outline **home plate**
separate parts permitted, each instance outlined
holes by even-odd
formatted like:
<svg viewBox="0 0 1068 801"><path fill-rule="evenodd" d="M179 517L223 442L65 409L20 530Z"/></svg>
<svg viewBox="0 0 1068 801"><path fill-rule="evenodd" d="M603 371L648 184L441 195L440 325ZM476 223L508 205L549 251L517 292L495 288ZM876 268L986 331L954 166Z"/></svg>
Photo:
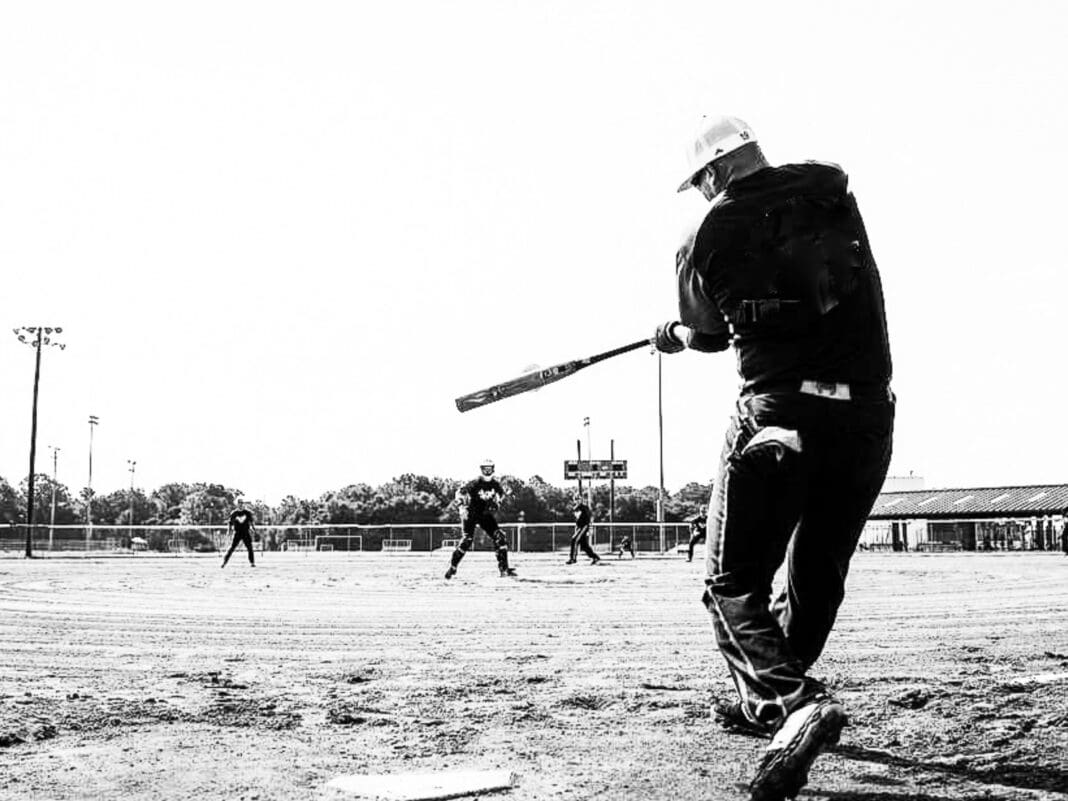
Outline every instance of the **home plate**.
<svg viewBox="0 0 1068 801"><path fill-rule="evenodd" d="M350 775L338 776L328 782L326 786L355 794L361 798L379 801L433 801L507 790L515 785L517 778L515 774L506 770L467 770L429 773L409 773Z"/></svg>
<svg viewBox="0 0 1068 801"><path fill-rule="evenodd" d="M606 577L602 575L578 574L571 575L555 575L534 577L528 576L521 576L517 577L517 581L524 582L550 584L584 584L599 583L607 581Z"/></svg>

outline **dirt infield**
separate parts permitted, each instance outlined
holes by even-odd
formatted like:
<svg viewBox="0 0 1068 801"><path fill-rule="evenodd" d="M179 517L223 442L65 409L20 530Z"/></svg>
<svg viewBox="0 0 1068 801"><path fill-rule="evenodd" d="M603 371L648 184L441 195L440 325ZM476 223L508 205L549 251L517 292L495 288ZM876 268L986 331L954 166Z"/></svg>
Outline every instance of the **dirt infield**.
<svg viewBox="0 0 1068 801"><path fill-rule="evenodd" d="M453 582L441 580L447 554L267 554L255 571L236 556L224 572L216 557L0 560L0 799L333 799L347 796L323 785L339 773L509 768L519 774L519 785L501 799L740 799L763 742L718 732L708 713L711 696L728 693L727 678L701 604L701 567L677 558L650 558L565 567L561 555L516 556L522 580L498 579L491 554L472 553ZM817 762L803 797L874 801L1068 798L1068 558L1051 554L857 555L839 623L815 672L827 680L846 703L853 722L837 749Z"/></svg>

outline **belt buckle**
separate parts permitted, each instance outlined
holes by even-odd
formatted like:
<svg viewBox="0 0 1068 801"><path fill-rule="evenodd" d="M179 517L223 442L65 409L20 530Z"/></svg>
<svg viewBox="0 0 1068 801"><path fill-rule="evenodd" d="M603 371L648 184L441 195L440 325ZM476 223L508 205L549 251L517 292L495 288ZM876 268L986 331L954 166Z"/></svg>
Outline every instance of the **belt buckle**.
<svg viewBox="0 0 1068 801"><path fill-rule="evenodd" d="M821 381L806 380L802 382L801 391L803 393L837 400L850 401L851 397L850 387L848 383L844 383Z"/></svg>

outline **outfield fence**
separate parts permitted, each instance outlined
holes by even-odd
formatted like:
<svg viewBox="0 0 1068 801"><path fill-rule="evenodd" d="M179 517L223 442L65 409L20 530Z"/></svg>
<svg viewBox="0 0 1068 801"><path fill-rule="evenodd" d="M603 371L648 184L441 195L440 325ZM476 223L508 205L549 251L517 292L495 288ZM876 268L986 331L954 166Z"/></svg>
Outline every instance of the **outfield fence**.
<svg viewBox="0 0 1068 801"><path fill-rule="evenodd" d="M351 525L347 524L308 524L304 525L257 525L254 546L258 551L341 553L367 551L400 554L453 548L463 537L460 527L454 524ZM36 525L32 533L33 552L79 552L87 555L108 553L135 554L142 552L179 554L215 552L229 548L231 540L226 526L169 525L165 526L134 526ZM590 541L596 551L608 553L618 549L622 541L629 538L633 549L638 553L658 554L674 550L689 543L689 525L684 523L598 523L591 526ZM575 525L567 523L524 524L504 523L501 527L513 552L549 552L569 549ZM0 551L10 555L24 552L28 528L24 523L0 530ZM493 541L477 528L473 545L473 550L493 550Z"/></svg>
<svg viewBox="0 0 1068 801"><path fill-rule="evenodd" d="M859 550L919 552L1063 550L1066 546L1059 521L1005 519L1001 520L900 521L869 520L861 536ZM458 524L308 524L300 525L257 525L254 547L258 551L347 553L368 551L400 555L454 548L464 536ZM86 554L135 554L142 552L177 554L212 553L229 548L231 540L226 526L180 525L131 526L95 525L36 525L33 530L32 549L34 553L75 552ZM600 554L615 552L626 538L636 552L646 555L668 553L687 546L690 533L687 523L619 523L594 523L589 531L591 544ZM524 552L568 551L575 525L568 523L501 524L511 551ZM20 524L0 528L0 556L24 554L28 526ZM477 528L472 549L493 550L493 541Z"/></svg>

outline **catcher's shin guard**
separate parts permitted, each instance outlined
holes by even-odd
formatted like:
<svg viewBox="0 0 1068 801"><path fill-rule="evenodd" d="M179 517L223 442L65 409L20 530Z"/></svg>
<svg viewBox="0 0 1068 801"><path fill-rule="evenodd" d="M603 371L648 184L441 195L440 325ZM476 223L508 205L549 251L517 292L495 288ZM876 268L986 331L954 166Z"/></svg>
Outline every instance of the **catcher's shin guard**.
<svg viewBox="0 0 1068 801"><path fill-rule="evenodd" d="M473 536L465 534L451 555L451 567L455 569L473 544Z"/></svg>

